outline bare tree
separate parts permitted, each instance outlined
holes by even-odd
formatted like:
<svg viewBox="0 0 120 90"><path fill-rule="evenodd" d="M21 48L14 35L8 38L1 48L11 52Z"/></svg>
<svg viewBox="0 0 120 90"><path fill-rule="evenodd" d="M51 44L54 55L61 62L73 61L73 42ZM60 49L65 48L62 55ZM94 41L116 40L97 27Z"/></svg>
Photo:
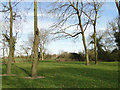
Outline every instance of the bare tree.
<svg viewBox="0 0 120 90"><path fill-rule="evenodd" d="M68 2L62 2L54 3L53 6L54 4L54 9L53 9L49 11L53 13L54 12L56 13L57 11L58 15L59 21L52 26L52 28L54 27L57 31L54 30L53 34L57 34L61 35L56 38L63 38L61 37L68 38L73 37L77 38L80 34L82 35L82 39L85 51L86 59L86 65L90 64L89 63L89 60L87 47L85 38L85 34L84 34L86 29L87 29L88 26L90 21L89 20L84 14L83 11L86 12L87 8L89 11L89 5L88 3L78 2L78 0L76 1L72 0L68 0ZM66 23L68 20L69 24L67 25ZM56 3L56 7L55 5Z"/></svg>
<svg viewBox="0 0 120 90"><path fill-rule="evenodd" d="M36 77L37 75L37 71L38 57L38 47L39 33L39 29L37 27L37 0L34 0L34 59L32 63L32 77Z"/></svg>
<svg viewBox="0 0 120 90"><path fill-rule="evenodd" d="M6 39L9 44L9 53L7 67L7 74L10 74L11 72L11 61L13 60L15 48L16 39L13 35L13 29L15 26L13 28L13 23L17 23L16 22L14 22L22 19L22 15L21 17L20 13L18 13L17 5L21 2L11 2L11 0L8 1L10 2L7 2L1 3L3 8L1 9L3 10L0 10L1 13L4 13L4 17L3 15L5 22L7 22L8 23L9 21L9 27L10 31L9 29L9 35L6 34L5 36L5 34L3 35L5 39L6 37ZM11 15L10 16L10 17L7 16ZM15 24L17 25L19 24Z"/></svg>
<svg viewBox="0 0 120 90"><path fill-rule="evenodd" d="M16 35L11 38L13 38L12 49L13 50L12 55L13 58L12 61L15 62L14 55L15 50L15 46L17 38L18 32L16 32ZM9 33L10 32L6 31L7 32L2 34L5 40L8 44L8 48L10 45L10 40Z"/></svg>
<svg viewBox="0 0 120 90"><path fill-rule="evenodd" d="M29 55L29 52L31 48L29 47L29 45L28 45L28 41L24 42L25 45L21 45L20 47L21 47L21 50L23 50L27 56L26 58L28 58ZM26 45L26 46L25 46Z"/></svg>
<svg viewBox="0 0 120 90"><path fill-rule="evenodd" d="M98 55L97 50L97 45L96 32L96 27L97 21L99 17L100 8L102 7L103 3L96 1L98 0L93 0L93 2L89 3L91 7L91 11L90 8L88 12L84 12L83 10L83 13L89 18L91 23L92 23L94 31L94 46L95 60L95 64L98 64L98 59L97 61L98 57L97 59L98 56L97 53Z"/></svg>
<svg viewBox="0 0 120 90"><path fill-rule="evenodd" d="M44 59L44 54L42 53L45 53L45 46L49 41L49 31L45 29L41 29L39 35L39 37L40 41L39 39L40 52L42 59L43 61Z"/></svg>

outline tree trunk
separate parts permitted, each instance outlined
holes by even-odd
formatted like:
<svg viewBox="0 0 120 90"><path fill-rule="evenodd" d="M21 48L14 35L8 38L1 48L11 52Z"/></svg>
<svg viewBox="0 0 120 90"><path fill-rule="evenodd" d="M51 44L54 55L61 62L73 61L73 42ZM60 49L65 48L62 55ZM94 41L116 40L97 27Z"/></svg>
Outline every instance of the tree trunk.
<svg viewBox="0 0 120 90"><path fill-rule="evenodd" d="M12 48L13 48L12 57L13 57L12 61L15 63L14 55L15 49L15 45L14 47L15 43L13 41L13 45L14 44Z"/></svg>
<svg viewBox="0 0 120 90"><path fill-rule="evenodd" d="M84 32L83 27L81 22L81 18L79 14L79 10L77 10L77 13L79 21L79 25L82 32L82 38L85 51L86 61L86 65L90 64L89 63L89 58L87 48L85 40Z"/></svg>
<svg viewBox="0 0 120 90"><path fill-rule="evenodd" d="M96 26L94 24L94 47L95 59L95 64L99 64L98 63L97 57L98 59L97 55L98 57L97 49L97 45L96 32Z"/></svg>
<svg viewBox="0 0 120 90"><path fill-rule="evenodd" d="M41 49L41 53L42 61L44 60L43 51L42 47Z"/></svg>
<svg viewBox="0 0 120 90"><path fill-rule="evenodd" d="M44 59L43 51L44 49L44 42L43 40L43 44L41 49L42 59L43 61Z"/></svg>
<svg viewBox="0 0 120 90"><path fill-rule="evenodd" d="M38 43L39 35L39 31L37 27L37 0L34 0L34 58L32 64L32 77L36 77L37 75L37 66L38 62L37 64L38 60Z"/></svg>
<svg viewBox="0 0 120 90"><path fill-rule="evenodd" d="M11 62L13 58L12 55L13 52L12 47L13 41L12 38L13 40L12 36L13 38L12 34L13 35L12 33L13 21L13 15L11 3L11 0L9 0L10 14L10 39L9 52L8 60L7 67L7 74L11 74Z"/></svg>
<svg viewBox="0 0 120 90"><path fill-rule="evenodd" d="M86 63L86 65L89 65L89 58L87 48L85 40L84 31L82 34L82 38L85 51Z"/></svg>

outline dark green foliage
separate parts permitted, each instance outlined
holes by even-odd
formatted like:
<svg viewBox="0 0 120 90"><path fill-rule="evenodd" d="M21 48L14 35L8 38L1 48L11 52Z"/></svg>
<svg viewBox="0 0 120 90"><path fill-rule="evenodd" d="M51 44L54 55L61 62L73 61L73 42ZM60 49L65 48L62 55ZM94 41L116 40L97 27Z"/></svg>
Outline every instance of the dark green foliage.
<svg viewBox="0 0 120 90"><path fill-rule="evenodd" d="M84 55L82 53L76 54L78 53L69 53L65 52L61 54L57 57L58 62L59 61L84 61L85 59L84 60Z"/></svg>
<svg viewBox="0 0 120 90"><path fill-rule="evenodd" d="M120 51L120 32L115 32L114 35L115 39L115 43L116 42L119 49Z"/></svg>
<svg viewBox="0 0 120 90"><path fill-rule="evenodd" d="M111 53L111 51L106 51L101 48L101 49L98 50L98 61L105 61L109 62L114 61L119 61L120 56L118 55L120 55L120 51L118 49L114 49ZM92 49L93 50L89 50L88 54L89 53L90 60L94 61L94 50Z"/></svg>
<svg viewBox="0 0 120 90"><path fill-rule="evenodd" d="M120 50L118 50L117 48L115 49L111 52L111 59L115 61L119 61L120 59Z"/></svg>

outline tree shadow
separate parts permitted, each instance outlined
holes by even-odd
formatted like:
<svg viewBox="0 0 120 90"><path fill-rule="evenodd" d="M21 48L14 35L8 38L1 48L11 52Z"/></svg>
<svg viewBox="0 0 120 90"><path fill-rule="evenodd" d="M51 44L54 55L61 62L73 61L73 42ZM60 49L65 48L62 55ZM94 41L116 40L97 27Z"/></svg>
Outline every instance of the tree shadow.
<svg viewBox="0 0 120 90"><path fill-rule="evenodd" d="M26 70L22 68L17 66L17 65L14 64L14 66L25 72L28 76L31 76L31 73Z"/></svg>

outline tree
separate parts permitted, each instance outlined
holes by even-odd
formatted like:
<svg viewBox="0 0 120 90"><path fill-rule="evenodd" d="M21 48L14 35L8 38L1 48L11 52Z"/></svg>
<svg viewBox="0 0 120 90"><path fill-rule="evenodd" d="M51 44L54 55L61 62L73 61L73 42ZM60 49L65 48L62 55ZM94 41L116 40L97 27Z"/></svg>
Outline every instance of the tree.
<svg viewBox="0 0 120 90"><path fill-rule="evenodd" d="M118 16L119 14L118 19L118 25L119 31L115 34L117 45L120 51L120 1L116 0L115 1L118 11Z"/></svg>
<svg viewBox="0 0 120 90"><path fill-rule="evenodd" d="M26 43L24 41L24 44L26 44L26 46L24 45L19 46L21 47L21 50L23 50L27 56L28 59L29 51L31 49L27 44L28 40Z"/></svg>
<svg viewBox="0 0 120 90"><path fill-rule="evenodd" d="M113 19L113 20L108 22L106 31L104 32L106 32L106 36L108 36L107 40L105 40L109 42L112 43L107 46L112 46L111 48L113 49L118 47L118 50L119 49L118 45L119 47L118 43L119 45L118 41L119 41L118 35L119 37L118 33L119 34L118 22L118 18L117 18ZM106 45L107 45L107 44L106 43ZM113 45L111 45L111 44L112 44Z"/></svg>
<svg viewBox="0 0 120 90"><path fill-rule="evenodd" d="M29 47L31 48L31 56L30 54L31 61L33 61L34 51L34 36L32 32L31 32L29 36L28 37L28 42L27 42Z"/></svg>
<svg viewBox="0 0 120 90"><path fill-rule="evenodd" d="M57 34L61 35L56 38L68 38L73 37L77 38L79 35L80 34L82 35L82 39L85 51L86 59L86 65L90 64L89 63L89 60L87 47L85 38L85 34L84 34L86 29L87 29L89 22L90 22L88 18L86 18L83 12L84 10L84 12L88 9L89 11L89 5L88 3L78 2L78 0L76 1L72 0L68 0L68 2L61 2L63 3L59 2L57 4L56 2L52 5L54 5L54 9L53 9L48 12L54 13L58 13L58 15L57 15L59 19L60 20L51 27L57 30L56 32L54 29L53 34L55 34L59 35ZM67 20L68 22L72 22L68 24L66 24ZM56 7L55 5L56 4Z"/></svg>
<svg viewBox="0 0 120 90"><path fill-rule="evenodd" d="M97 35L96 40L97 40L96 47L97 45L98 58L99 59L101 59L101 56L103 56L103 51L104 53L103 47L104 45L102 41L103 37L104 34L100 35ZM90 39L89 45L92 44L94 44L94 32L90 37L91 41Z"/></svg>
<svg viewBox="0 0 120 90"><path fill-rule="evenodd" d="M90 9L88 13L87 11L87 13L83 11L84 14L89 18L91 23L92 23L94 30L94 51L95 55L94 53L95 57L95 64L98 64L97 55L98 57L97 53L98 55L97 50L97 45L96 32L96 27L97 21L99 17L98 15L100 11L101 6L102 8L103 3L96 1L98 0L93 0L93 3L89 3L92 7L91 11ZM91 14L92 13L94 14Z"/></svg>
<svg viewBox="0 0 120 90"><path fill-rule="evenodd" d="M40 52L42 59L43 61L44 59L45 47L45 46L49 41L49 31L45 29L41 29L39 35L39 42L40 48Z"/></svg>
<svg viewBox="0 0 120 90"><path fill-rule="evenodd" d="M37 27L37 0L34 0L34 58L32 64L32 77L36 77L37 75L37 71L38 57L38 47L39 33L39 29Z"/></svg>
<svg viewBox="0 0 120 90"><path fill-rule="evenodd" d="M12 55L13 51L12 46L13 48L13 34L12 30L13 24L13 13L11 4L11 0L9 0L9 4L10 14L10 40L9 53L7 67L7 74L11 74L11 62L13 58Z"/></svg>
<svg viewBox="0 0 120 90"><path fill-rule="evenodd" d="M13 42L12 43L12 51L13 49L12 55L13 59L11 60L15 62L14 57L15 47L17 36L18 32L16 32L16 35L12 37ZM7 32L2 34L5 40L8 44L9 47L10 45L10 38L8 32L6 31Z"/></svg>
<svg viewBox="0 0 120 90"><path fill-rule="evenodd" d="M6 2L6 5L4 1L4 3L1 3L3 8L4 9L0 10L0 12L6 14L2 17L4 17L5 22L9 22L9 27L10 31L9 29L9 35L5 35L4 33L4 36L9 43L9 53L8 57L7 70L7 74L11 74L11 61L13 60L15 47L16 38L13 36L13 30L14 26L13 28L13 23L18 20L21 20L22 18L22 16L17 13L18 11L17 5L21 2L11 2L11 0L8 1L10 2ZM11 15L10 16L10 17L7 16ZM16 25L18 25L17 23Z"/></svg>

